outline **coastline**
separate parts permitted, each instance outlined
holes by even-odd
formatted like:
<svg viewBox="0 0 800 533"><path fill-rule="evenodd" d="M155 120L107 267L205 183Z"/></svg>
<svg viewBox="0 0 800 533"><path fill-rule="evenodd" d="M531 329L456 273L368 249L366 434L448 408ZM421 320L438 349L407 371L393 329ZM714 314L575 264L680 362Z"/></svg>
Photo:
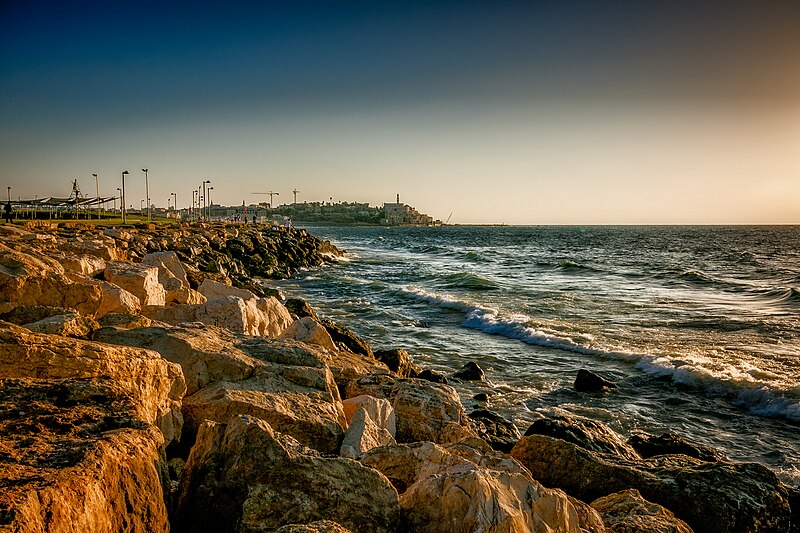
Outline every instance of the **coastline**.
<svg viewBox="0 0 800 533"><path fill-rule="evenodd" d="M6 351L0 372L7 399L3 409L22 413L3 428L14 435L11 458L1 464L6 473L0 503L5 519L21 529L57 529L67 518L86 525L133 523L131 530L191 530L214 523L222 530L275 529L287 526L332 521L351 531L440 531L457 516L465 532L481 525L492 531L536 530L535 519L564 531L605 531L617 518L620 505L660 505L659 517L680 531L720 526L719 531L786 531L797 527L797 490L784 486L764 466L728 462L718 452L692 445L678 436L626 439L597 421L556 416L534 423L523 437L510 422L484 408L468 413L447 380L481 381L483 372L472 367L449 377L416 366L401 347L377 352L345 326L320 317L305 302L280 300L256 278L285 277L307 268L318 268L341 251L301 230L275 231L255 227L211 224L161 228L89 228L71 223L59 228L0 227L2 242L2 342ZM78 494L62 505L55 501L67 489L61 476L68 472L82 476L96 496ZM480 515L487 498L514 502L520 512L495 507L490 517ZM56 512L36 518L29 502L34 495ZM48 450L47 461L32 465L26 450ZM443 490L441 480L458 485L467 501ZM255 469L267 452L275 468ZM37 437L43 419L61 419ZM677 478L687 480L684 490L673 487ZM131 462L119 453L135 447ZM123 501L139 502L126 510Z"/></svg>

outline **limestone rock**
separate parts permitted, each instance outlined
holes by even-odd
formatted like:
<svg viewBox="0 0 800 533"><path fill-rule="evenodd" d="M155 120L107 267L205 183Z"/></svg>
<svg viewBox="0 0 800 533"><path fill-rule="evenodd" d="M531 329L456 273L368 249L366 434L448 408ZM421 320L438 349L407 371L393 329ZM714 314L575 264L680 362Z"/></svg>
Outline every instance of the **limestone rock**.
<svg viewBox="0 0 800 533"><path fill-rule="evenodd" d="M212 300L229 296L236 296L246 301L252 299L256 299L256 295L252 292L248 290L238 288L215 281L207 278L203 281L198 290L201 294L209 300Z"/></svg>
<svg viewBox="0 0 800 533"><path fill-rule="evenodd" d="M459 379L467 381L483 381L485 378L485 374L482 368L476 363L472 361L469 361L453 374L453 377Z"/></svg>
<svg viewBox="0 0 800 533"><path fill-rule="evenodd" d="M90 317L82 316L75 313L69 313L67 314L52 316L33 323L27 324L26 328L36 333L40 333L78 338L89 338L93 332L100 327L98 323Z"/></svg>
<svg viewBox="0 0 800 533"><path fill-rule="evenodd" d="M67 254L60 261L64 268L88 277L93 277L103 272L106 266L105 260L99 257L85 254L79 255Z"/></svg>
<svg viewBox="0 0 800 533"><path fill-rule="evenodd" d="M274 363L261 361L249 378L238 381L216 381L183 400L183 412L186 419L187 434L191 436L205 419L226 424L231 417L242 414L256 416L270 423L275 429L292 436L304 444L321 452L337 454L340 448L346 422L337 388L327 367L316 367Z"/></svg>
<svg viewBox="0 0 800 533"><path fill-rule="evenodd" d="M644 498L667 508L697 531L713 531L721 533L783 531L788 530L790 510L786 491L778 481L774 473L763 466L751 463L737 464L720 461L712 463L702 461L683 455L662 455L643 460L626 460L610 453L594 452L563 440L542 435L533 435L522 438L510 453L530 470L535 478L548 486L561 488L573 496L588 501L631 488L637 489Z"/></svg>
<svg viewBox="0 0 800 533"><path fill-rule="evenodd" d="M636 489L630 489L600 498L592 502L591 506L600 512L609 533L692 533L692 529L683 521L676 518L672 512L659 505L645 500Z"/></svg>
<svg viewBox="0 0 800 533"><path fill-rule="evenodd" d="M535 420L527 430L525 436L539 434L561 439L572 443L591 451L610 453L625 459L634 460L641 458L634 449L630 446L615 432L602 423L590 419L562 413Z"/></svg>
<svg viewBox="0 0 800 533"><path fill-rule="evenodd" d="M136 315L125 313L108 313L98 320L99 325L102 327L116 327L124 329L132 329L150 327L154 322L150 319L142 315Z"/></svg>
<svg viewBox="0 0 800 533"><path fill-rule="evenodd" d="M101 292L101 301L95 315L98 319L110 313L130 314L135 315L141 311L141 302L138 297L126 290L114 284L106 282L98 281L97 284Z"/></svg>
<svg viewBox="0 0 800 533"><path fill-rule="evenodd" d="M400 349L393 349L389 350L380 350L374 352L375 358L386 365L390 370L394 372L400 377L409 378L416 377L421 370L419 366L413 363L409 354L406 350Z"/></svg>
<svg viewBox="0 0 800 533"><path fill-rule="evenodd" d="M190 395L212 382L221 380L234 382L249 378L258 362L234 346L238 339L230 333L211 326L205 326L201 328L173 327L148 327L124 330L120 328L104 328L97 331L94 336L94 340L107 343L149 349L158 352L164 359L180 365L185 379L187 390L186 394Z"/></svg>
<svg viewBox="0 0 800 533"><path fill-rule="evenodd" d="M356 396L342 401L346 421L347 419L348 425L354 413L360 408L364 408L371 419L374 422L380 427L386 429L393 438L396 434L396 418L393 407L388 400L367 395Z"/></svg>
<svg viewBox="0 0 800 533"><path fill-rule="evenodd" d="M411 531L434 532L485 531L490 532L535 532L565 531L580 532L580 523L577 511L566 495L560 491L543 488L528 472L514 460L497 454L474 438L476 442L464 441L444 448L429 442L374 448L363 457L362 462L384 473L398 488L403 516Z"/></svg>
<svg viewBox="0 0 800 533"><path fill-rule="evenodd" d="M477 434L489 444L494 449L508 453L522 436L516 426L510 421L491 411L483 409L478 409L469 413L469 417L474 421Z"/></svg>
<svg viewBox="0 0 800 533"><path fill-rule="evenodd" d="M599 392L610 389L614 389L618 386L614 383L593 372L583 369L579 369L574 384L575 390L579 392Z"/></svg>
<svg viewBox="0 0 800 533"><path fill-rule="evenodd" d="M702 460L712 462L720 460L724 460L724 456L714 449L709 447L692 444L687 441L675 433L666 433L659 436L651 435L643 432L639 432L632 435L627 442L632 447L644 458L649 458L657 455L670 454L682 454Z"/></svg>
<svg viewBox="0 0 800 533"><path fill-rule="evenodd" d="M338 458L322 458L293 439L274 430L267 422L253 417L237 416L227 426L206 422L200 428L197 440L185 467L175 524L178 531L207 530L225 532L250 532L274 530L284 525L308 523L324 519L333 521L354 532L393 532L397 530L400 512L397 493L385 477L376 471L351 460Z"/></svg>
<svg viewBox="0 0 800 533"><path fill-rule="evenodd" d="M364 407L359 407L350 419L348 428L344 436L340 452L341 457L357 458L366 452L376 447L395 444L395 440L390 432L374 422Z"/></svg>
<svg viewBox="0 0 800 533"><path fill-rule="evenodd" d="M104 236L100 236L88 234L86 235L79 235L74 238L62 241L58 245L59 250L74 254L95 256L106 261L117 261L126 259L125 254L118 249L114 239Z"/></svg>
<svg viewBox="0 0 800 533"><path fill-rule="evenodd" d="M100 377L109 378L129 396L139 420L149 424L154 424L162 430L167 443L180 436L182 421L179 403L185 392L186 388L180 367L161 358L157 353L145 350L108 345L63 337L31 333L27 330L6 323L0 325L0 376L15 378L59 379Z"/></svg>
<svg viewBox="0 0 800 533"><path fill-rule="evenodd" d="M277 533L351 533L349 530L336 523L328 520L321 520L306 524L294 524L283 526L277 529Z"/></svg>
<svg viewBox="0 0 800 533"><path fill-rule="evenodd" d="M255 306L261 313L264 318L263 326L259 326L260 335L274 337L278 337L293 321L287 309L275 298L271 297L260 298L256 300Z"/></svg>
<svg viewBox="0 0 800 533"><path fill-rule="evenodd" d="M310 317L305 317L294 321L280 334L280 338L288 338L311 344L315 344L333 352L339 352L326 328Z"/></svg>
<svg viewBox="0 0 800 533"><path fill-rule="evenodd" d="M158 268L125 262L109 261L104 272L105 280L122 288L139 298L142 305L165 305L166 292L158 280Z"/></svg>
<svg viewBox="0 0 800 533"><path fill-rule="evenodd" d="M454 389L444 385L436 384L417 379L400 379L385 375L370 375L352 381L347 387L347 398L365 394L389 400L394 408L397 421L397 429L396 438L398 442L429 441L439 443L454 442L465 436L476 436Z"/></svg>
<svg viewBox="0 0 800 533"><path fill-rule="evenodd" d="M354 380L362 377L374 374L389 374L389 369L382 363L374 359L342 349L332 354L331 360L328 363L329 367L340 390L344 391L349 383Z"/></svg>
<svg viewBox="0 0 800 533"><path fill-rule="evenodd" d="M142 265L158 268L158 280L165 290L165 303L192 304L200 304L205 303L206 299L203 295L191 288L184 268L174 251L152 253L145 255L142 260Z"/></svg>
<svg viewBox="0 0 800 533"><path fill-rule="evenodd" d="M18 325L24 325L36 322L55 316L69 314L72 310L61 307L53 307L41 305L32 305L30 306L19 306L14 308L7 312L0 314L0 319Z"/></svg>

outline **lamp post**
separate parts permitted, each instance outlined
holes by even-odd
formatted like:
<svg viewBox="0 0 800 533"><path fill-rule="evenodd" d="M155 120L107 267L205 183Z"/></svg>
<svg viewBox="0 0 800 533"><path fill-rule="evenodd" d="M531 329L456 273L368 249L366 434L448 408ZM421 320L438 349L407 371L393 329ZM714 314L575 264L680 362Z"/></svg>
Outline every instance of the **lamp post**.
<svg viewBox="0 0 800 533"><path fill-rule="evenodd" d="M99 197L99 185L98 176L95 172L91 175L95 178L96 184L96 198L98 209L97 208L98 211L97 216L98 214L98 219L100 218Z"/></svg>
<svg viewBox="0 0 800 533"><path fill-rule="evenodd" d="M204 209L203 216L204 220L208 218L207 205L207 203L206 198L207 200L206 191L206 184L211 184L210 180L204 180L202 184L203 186L203 193Z"/></svg>
<svg viewBox="0 0 800 533"><path fill-rule="evenodd" d="M176 215L175 217L177 221L177 201L176 194L177 193L173 192L171 193L170 193L173 198L173 202L174 210L176 211Z"/></svg>
<svg viewBox="0 0 800 533"><path fill-rule="evenodd" d="M140 200L140 216L142 216L144 212L144 204L145 200L141 199L143 200Z"/></svg>
<svg viewBox="0 0 800 533"><path fill-rule="evenodd" d="M126 169L122 173L121 205L122 213L122 220L123 224L127 224L127 210L125 206L125 175L128 175L129 173Z"/></svg>
<svg viewBox="0 0 800 533"><path fill-rule="evenodd" d="M117 209L116 204L117 196L115 196L114 199L114 211L115 213ZM121 188L117 187L119 188L116 188L117 191L120 196L120 200L121 198ZM122 205L122 204L123 203L119 204Z"/></svg>
<svg viewBox="0 0 800 533"><path fill-rule="evenodd" d="M11 187L9 186L7 187L8 199L8 203L12 202L11 201L11 194L10 196Z"/></svg>
<svg viewBox="0 0 800 533"><path fill-rule="evenodd" d="M151 219L151 203L149 195L148 171L148 169L146 168L142 168L142 172L143 171L145 175L146 185L146 199L148 210L148 221L152 220Z"/></svg>
<svg viewBox="0 0 800 533"><path fill-rule="evenodd" d="M168 197L168 208L167 212L169 213L171 210L171 197Z"/></svg>
<svg viewBox="0 0 800 533"><path fill-rule="evenodd" d="M211 191L215 188L213 187L209 187L207 191L208 197L208 206L207 213L210 220L210 216L212 205Z"/></svg>

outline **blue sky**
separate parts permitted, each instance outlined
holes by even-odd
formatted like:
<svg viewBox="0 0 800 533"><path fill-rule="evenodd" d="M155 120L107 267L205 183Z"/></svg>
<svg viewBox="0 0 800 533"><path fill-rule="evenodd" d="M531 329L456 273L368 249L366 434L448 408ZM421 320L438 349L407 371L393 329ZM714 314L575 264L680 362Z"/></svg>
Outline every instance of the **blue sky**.
<svg viewBox="0 0 800 533"><path fill-rule="evenodd" d="M719 4L618 2L264 2L4 2L0 5L0 174L17 196L67 195L75 177L85 191L94 191L93 172L101 175L101 194L114 194L123 168L132 171L130 197L145 196L141 167L149 167L153 202L165 206L170 192L177 192L179 205L189 204L191 192L204 178L213 180L213 201L238 204L263 200L250 192L281 190L280 201L290 201L293 187L301 190L298 200L391 201L395 195L434 216L460 222L551 223L800 223L797 149L800 145L799 9L788 3Z"/></svg>

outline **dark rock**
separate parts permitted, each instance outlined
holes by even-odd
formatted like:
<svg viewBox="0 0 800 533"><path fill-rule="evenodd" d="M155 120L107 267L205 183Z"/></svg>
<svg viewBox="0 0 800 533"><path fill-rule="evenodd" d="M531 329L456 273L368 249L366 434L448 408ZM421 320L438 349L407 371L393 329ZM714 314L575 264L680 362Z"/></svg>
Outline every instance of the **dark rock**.
<svg viewBox="0 0 800 533"><path fill-rule="evenodd" d="M471 361L468 362L460 369L453 374L453 377L459 379L467 381L482 381L486 378L483 370L476 362Z"/></svg>
<svg viewBox="0 0 800 533"><path fill-rule="evenodd" d="M374 354L370 346L353 331L328 319L323 319L319 321L326 329L335 343L344 345L346 349L354 353L362 355L369 358L374 359Z"/></svg>
<svg viewBox="0 0 800 533"><path fill-rule="evenodd" d="M615 493L596 500L590 506L600 513L608 532L615 533L633 532L638 533L692 533L692 529L683 521L675 517L673 513L664 507L645 500L635 488Z"/></svg>
<svg viewBox="0 0 800 533"><path fill-rule="evenodd" d="M417 378L436 383L447 384L448 382L447 377L442 373L437 372L429 369L424 369L418 373Z"/></svg>
<svg viewBox="0 0 800 533"><path fill-rule="evenodd" d="M489 396L485 393L478 393L473 396L473 399L479 402L488 402Z"/></svg>
<svg viewBox="0 0 800 533"><path fill-rule="evenodd" d="M786 487L789 502L791 510L791 527L788 533L800 533L800 487Z"/></svg>
<svg viewBox="0 0 800 533"><path fill-rule="evenodd" d="M584 369L580 369L577 374L574 385L575 390L581 392L600 392L609 389L613 389L617 387L617 385L610 381L594 373Z"/></svg>
<svg viewBox="0 0 800 533"><path fill-rule="evenodd" d="M516 426L510 421L491 411L482 409L472 411L468 416L474 421L478 436L488 443L493 449L507 453L511 450L521 437L520 433Z"/></svg>
<svg viewBox="0 0 800 533"><path fill-rule="evenodd" d="M622 439L619 435L604 424L594 420L562 414L548 418L544 418L534 421L525 433L525 436L538 435L543 435L567 441L590 451L613 454L619 458L633 460L639 459L637 452Z"/></svg>
<svg viewBox="0 0 800 533"><path fill-rule="evenodd" d="M725 460L724 456L714 449L709 447L691 444L675 433L667 433L657 436L642 432L631 435L627 442L632 447L644 458L648 458L659 455L672 454L683 454L701 460L711 462Z"/></svg>
<svg viewBox="0 0 800 533"><path fill-rule="evenodd" d="M393 349L389 350L380 350L374 352L375 358L387 365L387 367L401 377L417 377L421 370L419 366L413 363L409 354L406 350L400 349Z"/></svg>
<svg viewBox="0 0 800 533"><path fill-rule="evenodd" d="M318 322L320 321L315 311L305 300L297 298L290 298L285 301L284 305L291 314L295 315L299 318L310 317Z"/></svg>
<svg viewBox="0 0 800 533"><path fill-rule="evenodd" d="M36 322L55 316L68 314L74 312L73 310L61 307L53 307L41 305L33 305L31 306L19 306L5 313L0 314L0 319L18 325L24 325Z"/></svg>
<svg viewBox="0 0 800 533"><path fill-rule="evenodd" d="M663 455L643 460L626 460L610 454L593 452L567 441L542 435L522 437L510 454L527 467L535 478L548 487L561 488L574 497L587 501L632 488L637 489L645 499L666 507L696 531L730 533L788 531L790 519L790 509L787 492L773 472L758 463L735 464L724 461L709 463L683 455Z"/></svg>

